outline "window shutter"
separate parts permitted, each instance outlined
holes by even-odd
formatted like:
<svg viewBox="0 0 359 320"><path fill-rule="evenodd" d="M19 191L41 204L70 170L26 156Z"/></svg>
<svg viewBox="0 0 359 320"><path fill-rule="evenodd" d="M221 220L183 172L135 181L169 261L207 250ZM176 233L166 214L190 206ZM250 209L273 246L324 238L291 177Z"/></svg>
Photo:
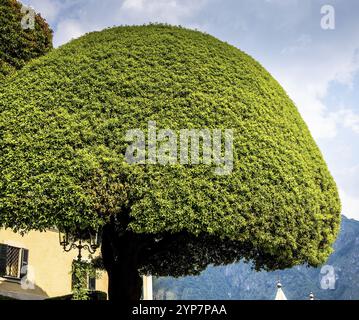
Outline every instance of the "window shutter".
<svg viewBox="0 0 359 320"><path fill-rule="evenodd" d="M21 264L20 274L20 278L22 278L27 275L28 269L28 264L29 250L27 249L22 249Z"/></svg>
<svg viewBox="0 0 359 320"><path fill-rule="evenodd" d="M8 246L4 244L0 244L0 276L5 276L6 274L7 256L7 252Z"/></svg>

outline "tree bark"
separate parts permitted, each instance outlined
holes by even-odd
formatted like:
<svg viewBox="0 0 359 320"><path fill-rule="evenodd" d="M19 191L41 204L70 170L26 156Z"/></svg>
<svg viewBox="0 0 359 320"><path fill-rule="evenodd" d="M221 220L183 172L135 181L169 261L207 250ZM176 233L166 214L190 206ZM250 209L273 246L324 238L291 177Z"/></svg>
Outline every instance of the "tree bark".
<svg viewBox="0 0 359 320"><path fill-rule="evenodd" d="M121 259L122 263L118 264L114 264L111 268L107 269L109 281L108 292L109 296L109 300L116 301L137 301L141 299L142 291L142 280L135 265L134 265L129 261L125 261Z"/></svg>
<svg viewBox="0 0 359 320"><path fill-rule="evenodd" d="M141 299L142 291L142 279L138 271L138 263L140 247L139 242L138 235L131 232L125 231L121 232L114 221L112 221L103 228L102 243L102 255L104 266L108 274L109 280L108 292L109 296L109 300L118 301L137 301Z"/></svg>
<svg viewBox="0 0 359 320"><path fill-rule="evenodd" d="M103 227L102 236L102 244L101 248L103 264L108 274L109 279L108 294L110 300L117 301L137 301L141 299L142 293L142 278L139 273L139 267L152 260L152 258L161 260L168 256L168 252L177 252L182 250L189 239L187 233L169 234L158 235L157 238L150 234L137 234L128 230L129 215L123 214L120 217L112 216L110 222ZM164 273L168 274L168 270Z"/></svg>

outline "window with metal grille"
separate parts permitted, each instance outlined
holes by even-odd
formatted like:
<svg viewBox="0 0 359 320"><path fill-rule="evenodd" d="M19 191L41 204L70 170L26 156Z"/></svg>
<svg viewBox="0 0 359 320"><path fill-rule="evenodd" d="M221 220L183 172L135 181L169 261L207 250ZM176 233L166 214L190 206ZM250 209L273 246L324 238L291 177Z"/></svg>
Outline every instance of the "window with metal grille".
<svg viewBox="0 0 359 320"><path fill-rule="evenodd" d="M5 277L19 279L27 275L28 255L28 249L19 248L3 244L0 244L0 276Z"/></svg>
<svg viewBox="0 0 359 320"><path fill-rule="evenodd" d="M10 277L14 277L14 278L18 277L19 273L19 268L20 252L20 248L12 247L9 246L7 251L7 255L6 260L7 261L6 268L6 273L5 275Z"/></svg>

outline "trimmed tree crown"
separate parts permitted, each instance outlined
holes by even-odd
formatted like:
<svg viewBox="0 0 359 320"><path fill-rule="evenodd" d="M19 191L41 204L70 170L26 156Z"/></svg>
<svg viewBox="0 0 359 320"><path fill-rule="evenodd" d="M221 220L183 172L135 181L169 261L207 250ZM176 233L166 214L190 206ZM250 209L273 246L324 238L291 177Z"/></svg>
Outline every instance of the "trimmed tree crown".
<svg viewBox="0 0 359 320"><path fill-rule="evenodd" d="M220 248L227 240L240 249L241 255L256 260L259 266L274 268L303 263L315 265L324 261L329 254L338 229L340 217L340 203L335 183L307 127L293 103L281 87L259 63L238 49L200 32L164 25L119 27L91 33L69 43L30 63L0 89L0 225L22 231L39 230L54 226L66 230L96 228L115 215L124 218L124 228L139 234L189 234L195 237L210 237L215 240L209 248ZM126 130L140 128L146 132L149 121L156 121L157 129L234 129L234 165L232 174L216 176L211 165L130 165L124 160L128 143L125 138ZM234 248L229 255L233 261L239 257ZM220 258L214 258L208 262L221 262ZM271 257L265 262L259 256ZM208 242L202 242L202 252Z"/></svg>

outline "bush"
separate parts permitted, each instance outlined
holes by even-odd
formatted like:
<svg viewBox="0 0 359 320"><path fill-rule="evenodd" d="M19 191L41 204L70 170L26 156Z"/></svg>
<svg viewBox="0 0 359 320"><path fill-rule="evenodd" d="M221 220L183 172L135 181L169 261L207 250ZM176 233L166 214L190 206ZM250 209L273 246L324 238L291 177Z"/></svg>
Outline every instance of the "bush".
<svg viewBox="0 0 359 320"><path fill-rule="evenodd" d="M11 73L15 70L23 67L25 63L48 52L52 47L52 31L44 19L38 14L35 17L35 30L24 30L21 25L21 22L24 16L21 12L22 4L15 0L0 0L0 78Z"/></svg>

